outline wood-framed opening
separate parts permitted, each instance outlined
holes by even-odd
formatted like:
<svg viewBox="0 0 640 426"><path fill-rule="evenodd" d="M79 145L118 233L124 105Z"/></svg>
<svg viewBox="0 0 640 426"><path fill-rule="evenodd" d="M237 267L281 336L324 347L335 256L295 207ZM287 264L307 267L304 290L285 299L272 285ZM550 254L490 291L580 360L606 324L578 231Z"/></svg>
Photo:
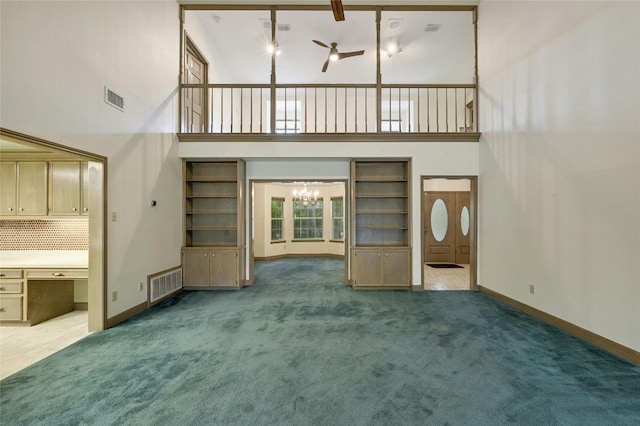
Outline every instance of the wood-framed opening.
<svg viewBox="0 0 640 426"><path fill-rule="evenodd" d="M89 232L88 297L88 331L100 331L105 329L107 323L106 319L107 309L106 305L107 261L107 232L106 228L107 202L107 158L96 154L69 147L4 128L0 128L0 137L35 148L30 157L37 156L41 158L56 161L71 158L88 162L88 185ZM3 159L13 158L18 160L21 153L12 153L11 157L3 154Z"/></svg>
<svg viewBox="0 0 640 426"><path fill-rule="evenodd" d="M427 223L426 216L430 216L425 205L425 194L428 181L434 181L443 182L440 192L457 192L451 190L447 183L453 183L465 180L469 181L469 202L468 206L469 240L469 271L468 290L477 291L477 221L478 199L478 176L434 175L420 177L421 185L420 195L421 197L421 260L421 289L425 290L428 286L425 280L425 270L427 259L427 255L425 247L427 240L427 233L431 232L429 223ZM434 262L437 263L449 263L447 262Z"/></svg>
<svg viewBox="0 0 640 426"><path fill-rule="evenodd" d="M305 257L322 256L326 257L339 256L344 257L345 273L344 284L348 285L349 258L348 254L349 240L349 187L347 179L330 179L324 178L320 179L302 177L298 178L288 178L284 179L268 178L248 179L248 210L247 214L248 220L248 235L249 239L248 250L248 267L247 284L252 285L255 281L254 271L255 253L255 237L256 229L255 222L256 218L255 205L256 201L255 190L255 184L276 184L286 186L286 191L290 192L295 188L294 183L301 187L303 182L312 182L320 185L333 184L339 184L343 186L343 220L344 232L343 249L341 254L337 255L330 253L291 253L281 256L275 256L270 258L285 257ZM286 239L272 243L275 245L280 246L287 244L301 244L300 240ZM326 204L325 211L330 210L330 203L333 197L327 196L323 199ZM331 237L331 235L323 235L323 241L332 244L337 243ZM324 223L331 223L331 217L323 217ZM267 222L267 218L265 216L262 221ZM286 216L285 221L290 218Z"/></svg>

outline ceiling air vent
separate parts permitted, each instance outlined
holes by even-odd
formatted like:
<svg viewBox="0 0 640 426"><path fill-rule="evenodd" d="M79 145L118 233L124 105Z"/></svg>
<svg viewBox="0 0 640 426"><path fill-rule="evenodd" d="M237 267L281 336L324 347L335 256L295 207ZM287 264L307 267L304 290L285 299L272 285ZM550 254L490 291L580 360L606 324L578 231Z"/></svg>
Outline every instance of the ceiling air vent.
<svg viewBox="0 0 640 426"><path fill-rule="evenodd" d="M105 86L105 102L108 104L121 111L124 111L124 98L114 92Z"/></svg>
<svg viewBox="0 0 640 426"><path fill-rule="evenodd" d="M290 25L291 24L277 24L277 30L281 32L288 32L291 30Z"/></svg>
<svg viewBox="0 0 640 426"><path fill-rule="evenodd" d="M439 30L440 26L440 24L427 24L424 30L424 32L435 32Z"/></svg>

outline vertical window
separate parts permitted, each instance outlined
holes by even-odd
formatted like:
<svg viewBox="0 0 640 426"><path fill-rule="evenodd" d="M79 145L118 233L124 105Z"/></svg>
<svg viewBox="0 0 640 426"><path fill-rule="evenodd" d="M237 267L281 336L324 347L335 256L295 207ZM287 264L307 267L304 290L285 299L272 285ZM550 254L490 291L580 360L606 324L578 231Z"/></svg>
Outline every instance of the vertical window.
<svg viewBox="0 0 640 426"><path fill-rule="evenodd" d="M294 202L294 239L323 239L323 200L318 200L315 204L303 205L302 203Z"/></svg>
<svg viewBox="0 0 640 426"><path fill-rule="evenodd" d="M275 133L301 133L301 101L276 101L276 108Z"/></svg>
<svg viewBox="0 0 640 426"><path fill-rule="evenodd" d="M344 205L343 198L341 197L339 198L332 198L331 201L332 223L332 240L344 240Z"/></svg>
<svg viewBox="0 0 640 426"><path fill-rule="evenodd" d="M284 239L283 230L283 215L284 199L272 198L271 201L271 241L281 241Z"/></svg>

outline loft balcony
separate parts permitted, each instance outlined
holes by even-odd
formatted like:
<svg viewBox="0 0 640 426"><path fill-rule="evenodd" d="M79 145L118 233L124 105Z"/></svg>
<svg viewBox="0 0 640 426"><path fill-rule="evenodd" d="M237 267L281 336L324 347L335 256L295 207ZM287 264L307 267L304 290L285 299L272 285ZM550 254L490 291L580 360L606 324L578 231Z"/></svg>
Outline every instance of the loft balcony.
<svg viewBox="0 0 640 426"><path fill-rule="evenodd" d="M273 89L268 85L202 85L186 84L181 86L184 118L180 136L180 141L219 140L243 140L248 141L271 140L412 140L439 141L477 141L479 136L475 124L473 103L476 87L470 84L448 85L382 85L378 91L376 85L276 85ZM194 99L199 101L195 108Z"/></svg>
<svg viewBox="0 0 640 426"><path fill-rule="evenodd" d="M480 140L477 125L475 59L475 8L418 7L412 8L373 7L345 8L347 26L334 22L329 8L320 6L302 8L278 6L257 8L225 6L183 7L183 38L182 83L180 87L180 141L435 141L472 142ZM271 48L268 57L255 41L262 38ZM329 60L338 50L342 56L335 62ZM393 52L382 45L392 41L395 45Z"/></svg>

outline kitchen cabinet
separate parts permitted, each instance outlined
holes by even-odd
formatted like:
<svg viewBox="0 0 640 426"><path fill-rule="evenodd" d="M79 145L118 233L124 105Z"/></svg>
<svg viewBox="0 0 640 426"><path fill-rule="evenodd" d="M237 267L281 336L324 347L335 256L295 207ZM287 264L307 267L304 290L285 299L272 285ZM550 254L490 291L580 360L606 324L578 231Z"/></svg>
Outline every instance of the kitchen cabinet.
<svg viewBox="0 0 640 426"><path fill-rule="evenodd" d="M69 216L88 215L88 162L71 161L55 162L8 162L2 161L0 165L0 216Z"/></svg>
<svg viewBox="0 0 640 426"><path fill-rule="evenodd" d="M81 175L80 162L50 162L50 209L49 214L53 216L62 216L79 215L81 211Z"/></svg>
<svg viewBox="0 0 640 426"><path fill-rule="evenodd" d="M18 269L0 269L0 321L21 321L25 319L24 314L26 310L24 288L23 271Z"/></svg>
<svg viewBox="0 0 640 426"><path fill-rule="evenodd" d="M410 286L411 251L407 248L388 249L364 248L362 249L352 249L352 280L354 288L379 287L392 287L394 288Z"/></svg>
<svg viewBox="0 0 640 426"><path fill-rule="evenodd" d="M17 207L17 162L4 162L0 162L0 215L5 216L12 216L16 215Z"/></svg>
<svg viewBox="0 0 640 426"><path fill-rule="evenodd" d="M86 279L88 275L88 269L39 269L0 269L0 321L10 322L15 321L25 322L29 325L34 325L74 310L74 280Z"/></svg>
<svg viewBox="0 0 640 426"><path fill-rule="evenodd" d="M50 206L49 215L56 216L67 216L88 215L88 162L50 162L50 187L49 194Z"/></svg>
<svg viewBox="0 0 640 426"><path fill-rule="evenodd" d="M216 249L184 248L183 253L184 283L185 289L205 289L228 288L238 288L241 286L238 278L242 275L239 270L240 262L240 251L237 249Z"/></svg>
<svg viewBox="0 0 640 426"><path fill-rule="evenodd" d="M243 160L185 160L183 164L184 189L184 243L183 256L184 288L238 288L244 286L245 268L244 254L245 244L245 164Z"/></svg>
<svg viewBox="0 0 640 426"><path fill-rule="evenodd" d="M410 160L401 159L377 160L352 160L351 165L351 188L352 218L351 251L352 255L351 270L351 281L354 288L363 287L400 287L411 288L411 241L410 234L411 213Z"/></svg>

